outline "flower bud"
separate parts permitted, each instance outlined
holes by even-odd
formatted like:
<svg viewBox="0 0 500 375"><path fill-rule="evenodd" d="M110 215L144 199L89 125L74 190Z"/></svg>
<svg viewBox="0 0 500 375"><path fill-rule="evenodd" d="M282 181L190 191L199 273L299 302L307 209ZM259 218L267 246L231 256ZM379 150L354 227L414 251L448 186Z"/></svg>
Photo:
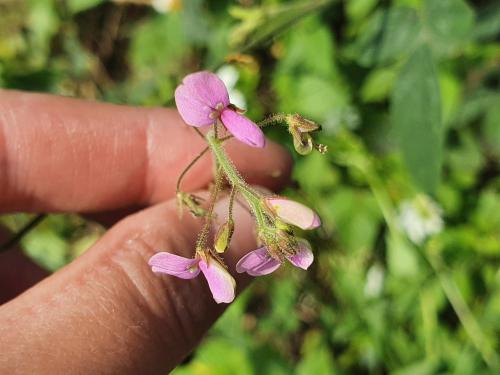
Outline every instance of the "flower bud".
<svg viewBox="0 0 500 375"><path fill-rule="evenodd" d="M277 218L278 218L284 222L298 227L305 230L315 229L321 225L321 221L318 215L310 208L298 202L284 198L278 197L269 197L264 200L264 202L271 212L275 214Z"/></svg>
<svg viewBox="0 0 500 375"><path fill-rule="evenodd" d="M215 237L214 246L215 250L219 253L225 252L229 246L234 229L234 221L231 219L222 225L219 229Z"/></svg>

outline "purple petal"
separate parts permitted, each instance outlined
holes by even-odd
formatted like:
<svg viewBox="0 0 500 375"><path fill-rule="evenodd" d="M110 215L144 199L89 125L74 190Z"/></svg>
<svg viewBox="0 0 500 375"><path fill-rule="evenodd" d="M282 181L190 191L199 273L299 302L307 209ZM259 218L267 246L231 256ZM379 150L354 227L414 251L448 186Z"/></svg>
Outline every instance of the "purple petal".
<svg viewBox="0 0 500 375"><path fill-rule="evenodd" d="M300 203L284 198L267 198L266 202L271 209L280 219L289 224L291 224L305 230L314 229L321 225L321 221L318 215L310 208Z"/></svg>
<svg viewBox="0 0 500 375"><path fill-rule="evenodd" d="M239 260L236 266L236 272L241 273L247 272L250 276L259 276L269 274L275 271L281 264L280 262L272 257L267 250L266 247L262 247L247 254Z"/></svg>
<svg viewBox="0 0 500 375"><path fill-rule="evenodd" d="M236 284L234 278L229 274L227 270L214 259L210 259L208 263L203 259L199 261L199 266L204 275L207 280L210 289L214 299L218 303L229 303L233 301L235 297L235 286Z"/></svg>
<svg viewBox="0 0 500 375"><path fill-rule="evenodd" d="M307 270L314 260L314 256L311 250L309 245L304 241L299 241L299 251L294 255L287 258L295 266Z"/></svg>
<svg viewBox="0 0 500 375"><path fill-rule="evenodd" d="M175 99L178 111L185 122L189 125L197 127L209 125L213 124L217 120L210 116L217 106L221 106L221 109L229 105L229 99L228 92L222 80L214 74L206 71L202 71L188 75L184 79L182 84L178 86L175 92Z"/></svg>
<svg viewBox="0 0 500 375"><path fill-rule="evenodd" d="M239 140L253 147L262 148L265 146L265 137L261 129L253 122L244 116L239 114L235 111L230 109L224 109L221 115L221 120L224 125L233 136Z"/></svg>
<svg viewBox="0 0 500 375"><path fill-rule="evenodd" d="M160 252L151 257L148 263L152 268L152 272L164 273L184 279L191 279L195 277L199 274L200 270L198 266L199 259L186 258L173 254L165 252Z"/></svg>

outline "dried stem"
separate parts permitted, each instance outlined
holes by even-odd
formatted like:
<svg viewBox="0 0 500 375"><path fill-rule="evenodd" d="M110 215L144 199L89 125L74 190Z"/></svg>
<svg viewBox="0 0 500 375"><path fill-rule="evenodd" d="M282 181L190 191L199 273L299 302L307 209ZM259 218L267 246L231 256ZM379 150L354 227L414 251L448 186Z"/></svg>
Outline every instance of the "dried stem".
<svg viewBox="0 0 500 375"><path fill-rule="evenodd" d="M179 193L180 191L180 185L182 181L182 180L191 167L199 160L200 160L203 155L209 150L209 149L208 145L206 148L201 151L201 153L196 156L186 167L182 172L179 177L177 181L176 188L176 193Z"/></svg>

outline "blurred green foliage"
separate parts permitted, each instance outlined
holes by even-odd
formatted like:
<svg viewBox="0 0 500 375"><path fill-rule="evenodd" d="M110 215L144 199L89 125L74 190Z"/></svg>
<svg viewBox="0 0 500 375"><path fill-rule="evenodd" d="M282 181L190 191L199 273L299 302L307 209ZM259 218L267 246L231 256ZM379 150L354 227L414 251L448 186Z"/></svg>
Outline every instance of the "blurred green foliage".
<svg viewBox="0 0 500 375"><path fill-rule="evenodd" d="M286 193L315 207L323 218L323 228L309 236L317 258L309 272L292 269L281 270L271 277L260 278L233 304L197 350L174 374L333 374L337 373L464 374L499 374L500 325L500 4L493 0L362 0L293 2L274 0L218 1L184 0L181 9L159 14L144 1L112 3L99 0L1 0L0 5L0 86L138 105L171 105L173 90L185 74L204 68L215 69L232 61L240 76L235 87L246 99L250 117L256 120L273 111L298 112L324 125L319 140L330 147L327 155L296 156L293 186ZM99 237L99 229L74 216L51 216L22 241L28 253L51 270L64 265ZM270 129L267 135L290 147L291 143L284 129ZM19 215L2 218L11 228L18 229L27 218Z"/></svg>

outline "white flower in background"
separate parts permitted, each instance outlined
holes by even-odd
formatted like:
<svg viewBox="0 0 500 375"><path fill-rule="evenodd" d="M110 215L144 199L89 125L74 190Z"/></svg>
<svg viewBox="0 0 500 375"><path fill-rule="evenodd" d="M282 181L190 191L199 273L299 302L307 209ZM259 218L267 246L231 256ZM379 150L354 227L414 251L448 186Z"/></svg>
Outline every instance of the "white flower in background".
<svg viewBox="0 0 500 375"><path fill-rule="evenodd" d="M181 5L181 0L152 0L151 3L152 6L157 12L162 13L166 13L173 10L179 9Z"/></svg>
<svg viewBox="0 0 500 375"><path fill-rule="evenodd" d="M400 207L400 214L399 216L400 224L412 242L416 244L422 244L424 240L430 236L438 233L442 231L444 224L442 217L442 210L429 196L422 194L418 194L414 199L404 201Z"/></svg>
<svg viewBox="0 0 500 375"><path fill-rule="evenodd" d="M182 0L111 0L115 3L122 4L132 4L150 6L154 8L157 12L162 13L166 13L171 11L180 9L182 5Z"/></svg>
<svg viewBox="0 0 500 375"><path fill-rule="evenodd" d="M374 298L379 297L382 292L384 284L385 274L385 270L381 265L376 263L370 267L366 275L366 281L364 289L364 295L369 298Z"/></svg>
<svg viewBox="0 0 500 375"><path fill-rule="evenodd" d="M230 65L223 65L216 73L219 78L223 81L228 90L229 94L230 102L238 107L243 109L247 109L246 101L244 96L239 90L235 88L237 82L239 78L239 72L234 66Z"/></svg>

